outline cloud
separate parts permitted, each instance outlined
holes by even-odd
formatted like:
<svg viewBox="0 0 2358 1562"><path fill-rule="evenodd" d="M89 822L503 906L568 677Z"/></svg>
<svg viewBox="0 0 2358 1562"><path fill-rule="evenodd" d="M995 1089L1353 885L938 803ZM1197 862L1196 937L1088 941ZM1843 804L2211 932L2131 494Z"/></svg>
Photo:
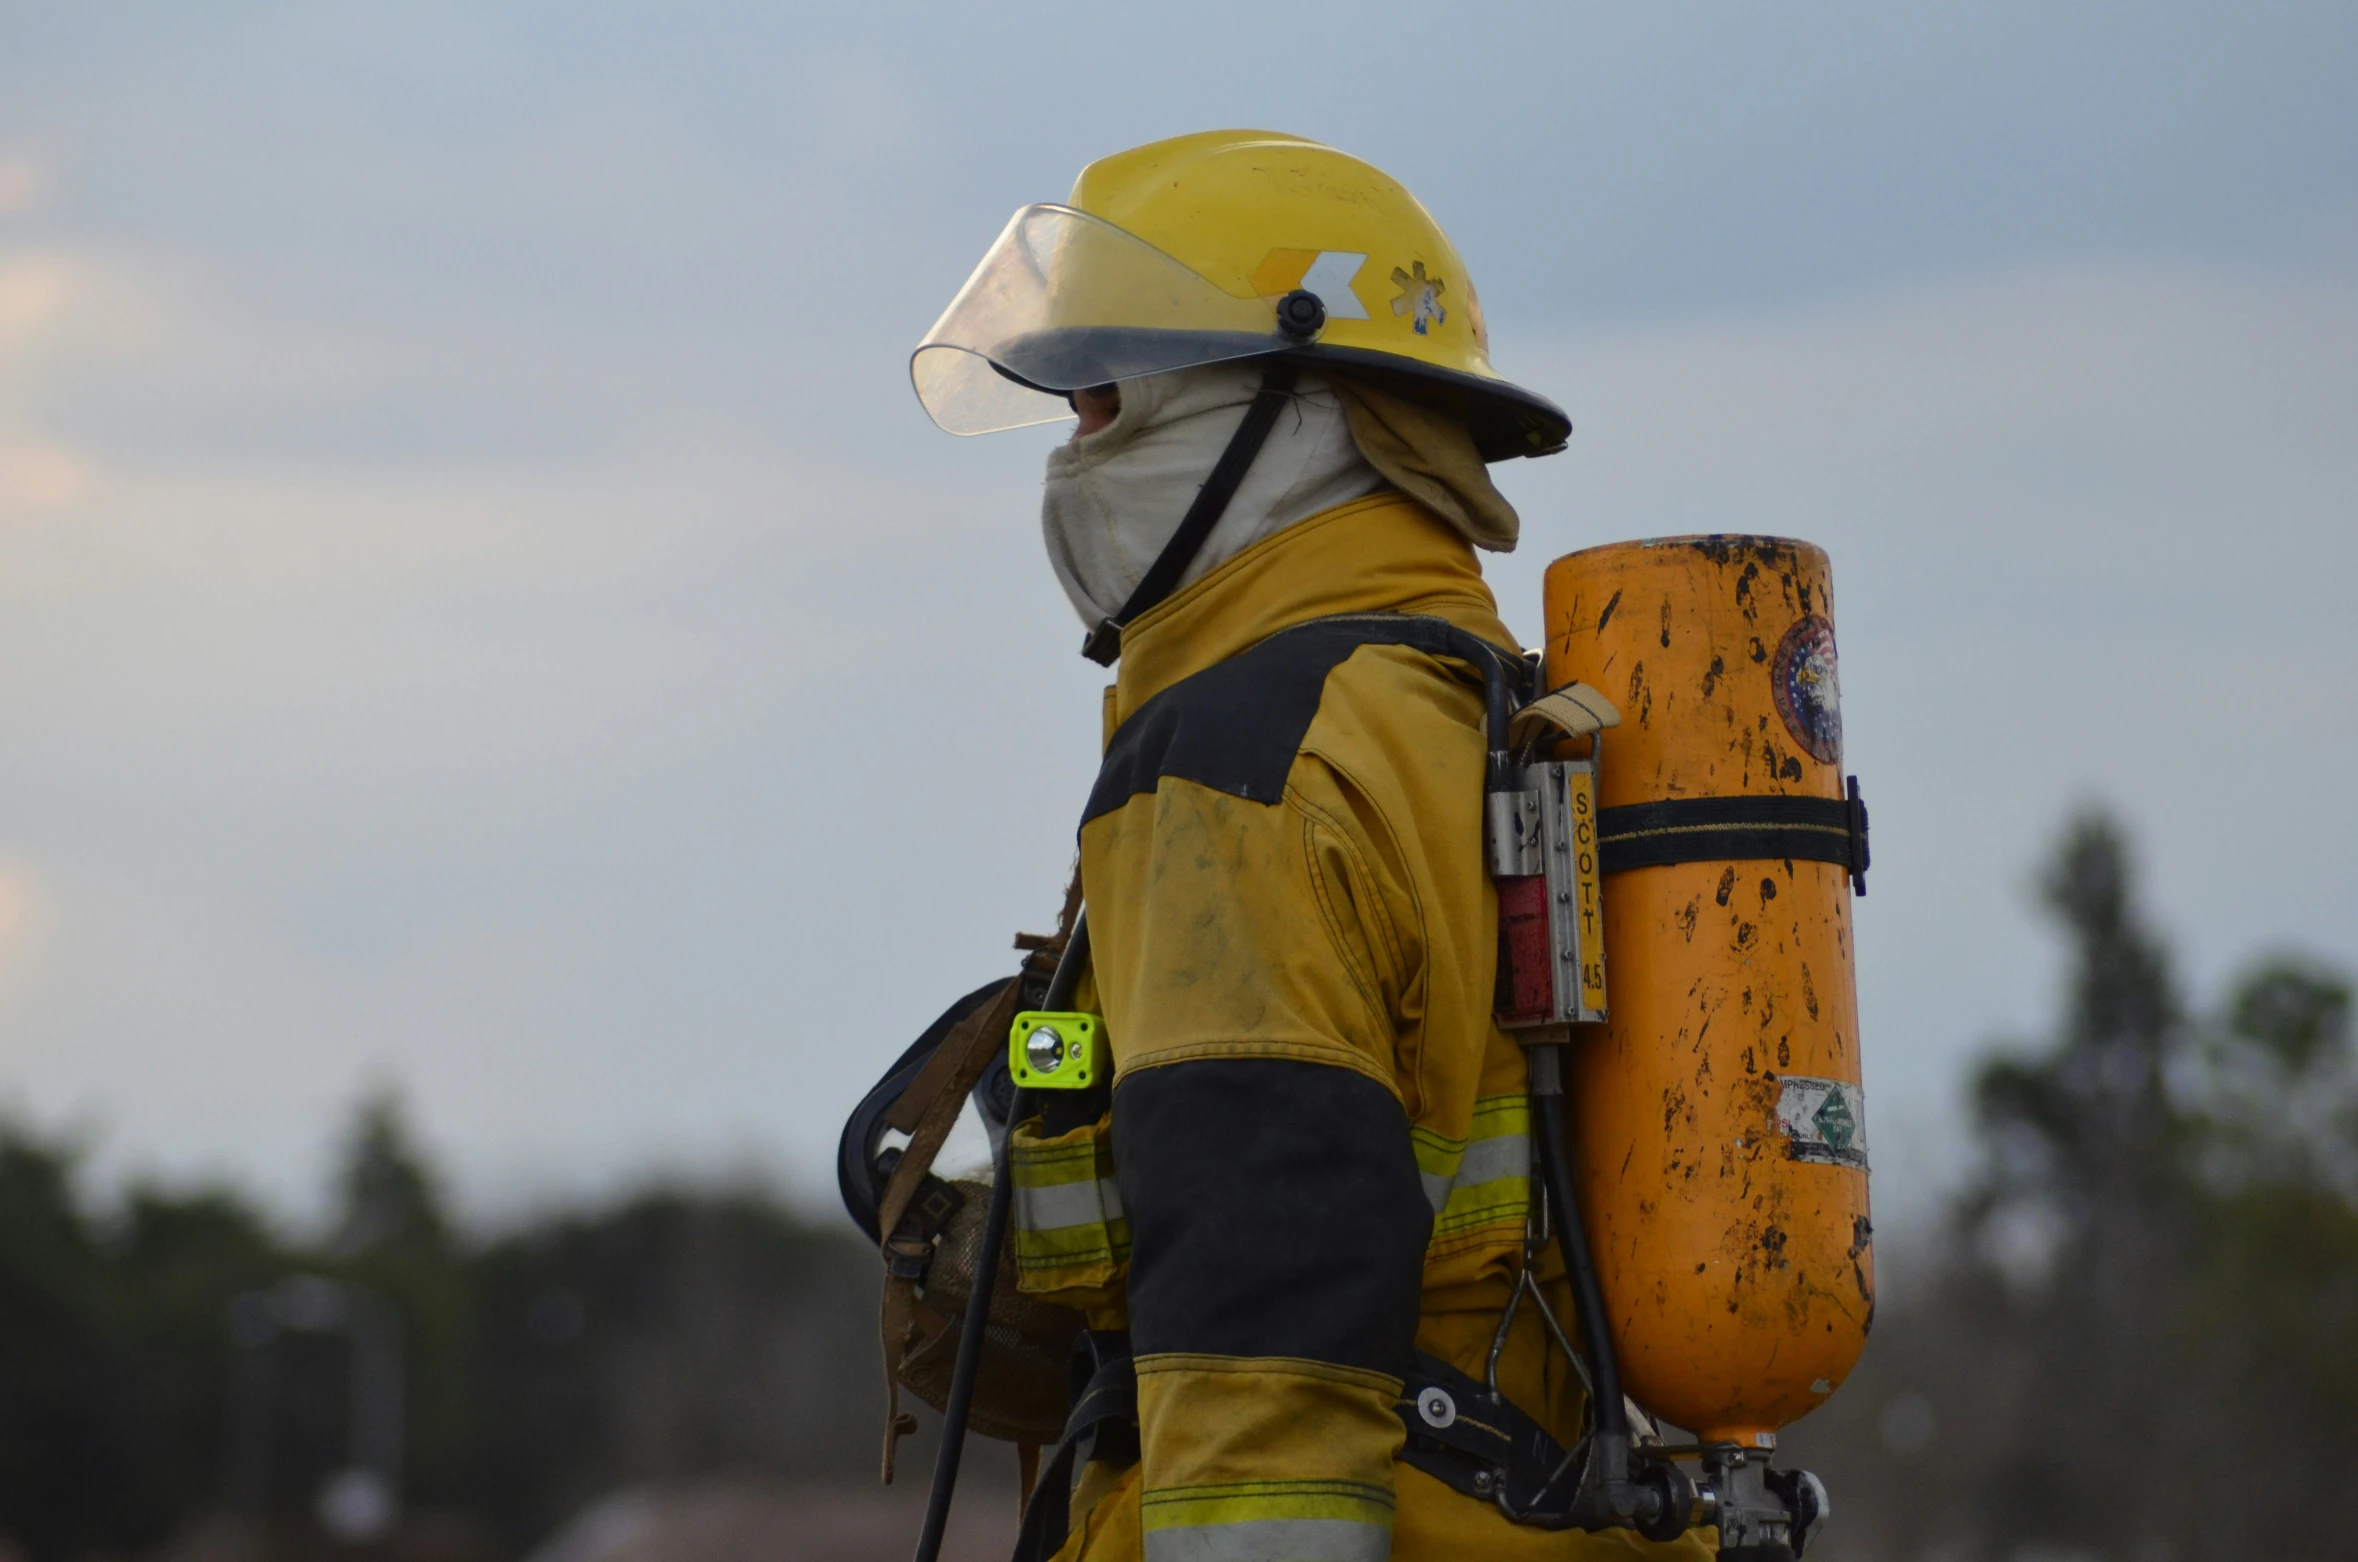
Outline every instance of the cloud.
<svg viewBox="0 0 2358 1562"><path fill-rule="evenodd" d="M61 257L50 255L0 256L0 343L15 343L55 320L70 296L72 276L71 268Z"/></svg>
<svg viewBox="0 0 2358 1562"><path fill-rule="evenodd" d="M85 456L56 443L0 443L0 516L12 510L35 511L55 510L75 505L89 497L93 474Z"/></svg>
<svg viewBox="0 0 2358 1562"><path fill-rule="evenodd" d="M38 886L30 871L19 865L0 863L0 975L4 975L26 957L37 933L40 907Z"/></svg>
<svg viewBox="0 0 2358 1562"><path fill-rule="evenodd" d="M47 182L46 170L27 157L0 155L0 216L15 216L32 210L44 195Z"/></svg>
<svg viewBox="0 0 2358 1562"><path fill-rule="evenodd" d="M854 173L875 173L887 167L907 164L928 137L922 96L908 72L870 53L837 51L815 56L806 65L811 123L830 153L828 161Z"/></svg>

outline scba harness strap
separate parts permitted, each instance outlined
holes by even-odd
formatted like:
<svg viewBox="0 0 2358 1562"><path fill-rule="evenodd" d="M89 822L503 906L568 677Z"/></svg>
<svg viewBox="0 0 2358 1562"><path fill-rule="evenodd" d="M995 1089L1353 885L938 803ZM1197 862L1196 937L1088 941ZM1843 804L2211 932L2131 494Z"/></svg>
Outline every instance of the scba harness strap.
<svg viewBox="0 0 2358 1562"><path fill-rule="evenodd" d="M1060 1438L1044 1459L1041 1473L1026 1501L1013 1562L1044 1562L1063 1546L1069 1532L1069 1498L1078 1464L1100 1460L1120 1466L1135 1462L1139 1455L1137 1381L1127 1331L1087 1331L1076 1340L1072 1369L1074 1388L1073 1408Z"/></svg>
<svg viewBox="0 0 2358 1562"><path fill-rule="evenodd" d="M1582 1473L1579 1447L1568 1451L1541 1426L1497 1392L1438 1358L1418 1352L1394 1407L1407 1435L1399 1459L1477 1501L1495 1504L1512 1522L1544 1528L1568 1528L1570 1504ZM1139 1458L1136 1372L1126 1331L1090 1331L1077 1340L1073 1365L1074 1409L1027 1500L1013 1562L1045 1562L1061 1548L1069 1535L1069 1499L1078 1465L1096 1460L1124 1467Z"/></svg>
<svg viewBox="0 0 2358 1562"><path fill-rule="evenodd" d="M1128 716L1110 740L1084 813L1083 824L1121 808L1134 795L1154 791L1164 777L1181 779L1255 803L1278 802L1304 737L1319 709L1328 675L1363 647L1397 645L1468 665L1485 686L1519 699L1528 689L1532 673L1529 661L1439 617L1404 613L1364 613L1322 617L1291 625L1157 693Z"/></svg>

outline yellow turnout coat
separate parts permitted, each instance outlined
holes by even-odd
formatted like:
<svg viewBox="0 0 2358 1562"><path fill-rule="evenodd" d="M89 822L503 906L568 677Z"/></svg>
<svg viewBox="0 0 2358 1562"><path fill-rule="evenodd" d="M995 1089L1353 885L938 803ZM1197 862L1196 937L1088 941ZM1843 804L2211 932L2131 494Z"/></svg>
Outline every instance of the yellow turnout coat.
<svg viewBox="0 0 2358 1562"><path fill-rule="evenodd" d="M1036 1119L1015 1136L1016 1258L1024 1290L1086 1307L1093 1328L1130 1330L1139 1387L1139 1458L1085 1467L1061 1559L1156 1562L1564 1562L1619 1555L1707 1556L1698 1536L1671 1546L1526 1528L1399 1460L1401 1370L1420 1349L1478 1379L1522 1256L1531 1192L1524 1059L1492 1021L1497 909L1483 858L1484 698L1462 636L1517 655L1468 543L1415 501L1390 492L1328 510L1239 554L1129 626L1106 708L1107 756L1079 833L1095 992L1117 1067L1112 1109L1099 1123L1047 1138ZM1505 1393L1568 1445L1581 1427L1579 1379L1525 1306L1500 1363ZM1309 621L1370 614L1413 616L1404 643L1373 643ZM1557 1317L1575 1326L1552 1246L1540 1267Z"/></svg>

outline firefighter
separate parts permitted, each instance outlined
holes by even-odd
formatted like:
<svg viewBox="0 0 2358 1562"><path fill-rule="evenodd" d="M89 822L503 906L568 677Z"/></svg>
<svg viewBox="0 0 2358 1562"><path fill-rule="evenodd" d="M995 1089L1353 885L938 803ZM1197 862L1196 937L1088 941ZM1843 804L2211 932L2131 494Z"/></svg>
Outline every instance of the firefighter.
<svg viewBox="0 0 2358 1562"><path fill-rule="evenodd" d="M1014 1130L1015 1258L1024 1292L1084 1309L1095 1340L1119 1340L1135 1373L1135 1427L1100 1435L1049 1535L1066 1558L1231 1562L1705 1554L1702 1543L1528 1528L1402 1459L1401 1377L1419 1350L1481 1379L1518 1277L1529 1264L1555 1320L1571 1328L1571 1300L1553 1247L1535 1241L1525 1057L1492 1020L1498 912L1483 856L1484 674L1524 665L1483 578L1477 551L1512 549L1519 526L1487 463L1560 450L1570 427L1559 408L1492 371L1479 298L1450 240L1401 185L1345 153L1283 134L1215 131L1152 144L1089 165L1067 204L1020 211L915 354L912 377L936 422L962 434L1078 416L1048 461L1042 519L1050 564L1084 624L1087 654L1115 669L1104 707L1105 757L1079 830L1091 959L1081 1005L1101 1014L1117 1074L1108 1106L1084 1122L1046 1112ZM1582 1383L1538 1306L1515 1312L1494 1367L1504 1394L1569 1447L1583 1426ZM1034 1504L1064 1501L1055 1470Z"/></svg>

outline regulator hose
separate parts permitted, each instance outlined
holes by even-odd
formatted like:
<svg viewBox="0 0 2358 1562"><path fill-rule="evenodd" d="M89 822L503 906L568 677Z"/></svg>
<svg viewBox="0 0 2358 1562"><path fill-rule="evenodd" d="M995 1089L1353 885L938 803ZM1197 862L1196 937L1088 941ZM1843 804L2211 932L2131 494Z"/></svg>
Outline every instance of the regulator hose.
<svg viewBox="0 0 2358 1562"><path fill-rule="evenodd" d="M1627 1448L1628 1420L1598 1275L1578 1206L1572 1195L1566 1127L1563 1120L1562 1044L1531 1046L1527 1054L1541 1171L1548 1201L1555 1214L1556 1233L1574 1293L1580 1334L1588 1362L1593 1410L1593 1426L1601 1442L1610 1437ZM1626 1470L1607 1471L1609 1479L1626 1479Z"/></svg>
<svg viewBox="0 0 2358 1562"><path fill-rule="evenodd" d="M1537 1125L1541 1175L1574 1295L1590 1381L1592 1412L1588 1451L1571 1507L1572 1523L1590 1531L1627 1527L1658 1544L1676 1540L1689 1526L1696 1496L1693 1484L1673 1463L1648 1461L1641 1470L1634 1459L1628 1415L1595 1262L1571 1185L1568 1134L1563 1115L1562 1043L1529 1047L1530 1093Z"/></svg>
<svg viewBox="0 0 2358 1562"><path fill-rule="evenodd" d="M1006 1129L994 1154L992 1183L942 1425L942 1444L935 1463L924 1522L913 1562L937 1562L955 1489L1004 1238L1012 1204L1011 1141L1015 1126L1023 1120L1029 1092L1017 1091ZM1088 940L1085 913L1077 917L1041 1008L1053 1011L1068 1007L1087 961Z"/></svg>

